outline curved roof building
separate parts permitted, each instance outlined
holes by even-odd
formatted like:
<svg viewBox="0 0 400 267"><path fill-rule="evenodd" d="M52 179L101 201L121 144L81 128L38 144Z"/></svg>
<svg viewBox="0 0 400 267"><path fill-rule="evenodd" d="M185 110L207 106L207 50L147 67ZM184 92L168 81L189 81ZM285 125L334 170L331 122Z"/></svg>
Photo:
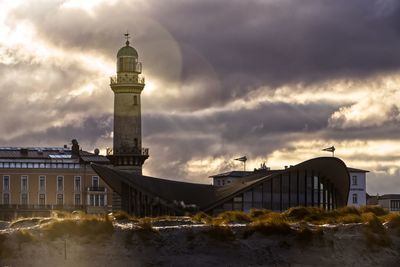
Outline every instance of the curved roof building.
<svg viewBox="0 0 400 267"><path fill-rule="evenodd" d="M182 182L144 176L104 166L93 164L93 168L112 189L121 196L121 209L137 216L180 215L188 212L195 212L202 211L213 214L228 210L236 210L247 211L253 208L263 208L281 212L293 206L311 206L332 209L346 205L349 191L349 173L344 161L334 157L323 157L312 159L278 172L270 173L259 171L247 177L240 182L221 187L209 185Z"/></svg>

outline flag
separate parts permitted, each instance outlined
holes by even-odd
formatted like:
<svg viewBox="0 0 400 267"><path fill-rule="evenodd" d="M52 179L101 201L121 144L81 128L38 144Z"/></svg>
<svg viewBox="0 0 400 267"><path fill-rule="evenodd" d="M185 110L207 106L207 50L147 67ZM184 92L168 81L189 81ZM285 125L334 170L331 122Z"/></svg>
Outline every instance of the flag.
<svg viewBox="0 0 400 267"><path fill-rule="evenodd" d="M234 159L234 160L243 161L241 162L246 162L247 161L247 157L245 156L242 157Z"/></svg>
<svg viewBox="0 0 400 267"><path fill-rule="evenodd" d="M334 153L333 152L335 151L335 147L333 146L323 149L322 150L322 151L326 151Z"/></svg>

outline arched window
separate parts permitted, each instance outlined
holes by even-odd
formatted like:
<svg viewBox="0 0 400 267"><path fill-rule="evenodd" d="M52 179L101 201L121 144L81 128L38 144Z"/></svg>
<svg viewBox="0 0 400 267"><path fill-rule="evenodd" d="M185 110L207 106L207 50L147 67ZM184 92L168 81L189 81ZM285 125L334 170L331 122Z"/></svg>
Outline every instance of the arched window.
<svg viewBox="0 0 400 267"><path fill-rule="evenodd" d="M133 97L134 106L135 105L139 104L138 103L138 99L136 95Z"/></svg>

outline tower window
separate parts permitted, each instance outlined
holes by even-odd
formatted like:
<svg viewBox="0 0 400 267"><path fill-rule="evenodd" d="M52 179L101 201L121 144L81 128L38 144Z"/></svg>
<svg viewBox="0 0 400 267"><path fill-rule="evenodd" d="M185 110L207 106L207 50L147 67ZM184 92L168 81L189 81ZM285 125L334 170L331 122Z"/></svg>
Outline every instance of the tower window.
<svg viewBox="0 0 400 267"><path fill-rule="evenodd" d="M138 104L138 100L136 94L133 98L133 104L136 105Z"/></svg>
<svg viewBox="0 0 400 267"><path fill-rule="evenodd" d="M352 176L352 185L357 185L357 176Z"/></svg>
<svg viewBox="0 0 400 267"><path fill-rule="evenodd" d="M135 148L138 148L138 140L136 137L134 140L134 144Z"/></svg>
<svg viewBox="0 0 400 267"><path fill-rule="evenodd" d="M358 202L358 195L357 194L353 194L352 197L353 204L357 204Z"/></svg>

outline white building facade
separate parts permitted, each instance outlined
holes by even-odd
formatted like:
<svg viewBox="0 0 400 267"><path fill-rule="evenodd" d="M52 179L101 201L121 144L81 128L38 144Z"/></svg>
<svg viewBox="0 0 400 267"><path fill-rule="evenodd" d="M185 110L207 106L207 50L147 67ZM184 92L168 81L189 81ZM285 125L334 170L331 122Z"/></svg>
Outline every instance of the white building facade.
<svg viewBox="0 0 400 267"><path fill-rule="evenodd" d="M350 186L348 200L348 206L352 206L357 207L364 206L367 204L366 197L366 173L369 171L359 169L349 168L348 169L350 177Z"/></svg>

